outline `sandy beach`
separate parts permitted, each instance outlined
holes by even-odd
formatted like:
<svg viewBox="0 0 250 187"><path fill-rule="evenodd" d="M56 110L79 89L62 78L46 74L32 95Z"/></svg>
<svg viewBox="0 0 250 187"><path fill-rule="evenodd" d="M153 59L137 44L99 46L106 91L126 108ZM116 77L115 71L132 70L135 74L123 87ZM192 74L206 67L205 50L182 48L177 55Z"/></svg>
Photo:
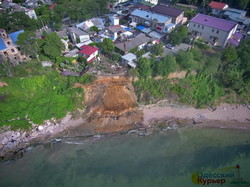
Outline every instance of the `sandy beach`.
<svg viewBox="0 0 250 187"><path fill-rule="evenodd" d="M165 119L173 117L174 118L188 119L192 119L196 121L208 122L209 121L227 121L236 122L247 124L247 128L250 129L250 109L245 105L237 105L223 104L215 108L200 109L196 109L192 107L180 107L162 106L164 107L156 106L148 106L143 108L144 117L143 118L143 123L148 127L153 120L161 119ZM208 126L207 124L206 127Z"/></svg>

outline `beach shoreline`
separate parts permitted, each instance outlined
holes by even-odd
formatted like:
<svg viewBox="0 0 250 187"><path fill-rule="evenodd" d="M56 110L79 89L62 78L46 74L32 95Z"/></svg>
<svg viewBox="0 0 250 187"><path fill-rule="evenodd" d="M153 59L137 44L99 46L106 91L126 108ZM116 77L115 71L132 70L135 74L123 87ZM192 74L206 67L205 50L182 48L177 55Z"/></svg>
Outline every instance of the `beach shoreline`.
<svg viewBox="0 0 250 187"><path fill-rule="evenodd" d="M122 130L118 132L112 132L115 133L130 132L135 130L137 134L148 135L158 130L175 129L184 127L199 128L225 128L239 130L250 131L250 110L247 105L237 105L223 104L215 108L197 109L192 107L180 106L164 106L158 104L154 105L143 105L136 110L141 110L143 114L143 118L140 124L141 125L135 124L134 128ZM56 138L68 137L88 136L92 136L103 133L101 132L96 132L89 126L87 120L80 115L75 120L70 113L65 116L65 117L59 120L49 120L42 125L34 127L29 132L21 131L7 131L0 134L0 159L9 159L22 157L22 155L27 147L33 144L40 143L45 143L49 141L52 141ZM104 132L103 134L110 134Z"/></svg>
<svg viewBox="0 0 250 187"><path fill-rule="evenodd" d="M176 118L181 119L188 119L193 120L195 124L198 123L202 123L210 121L214 121L231 122L235 123L235 126L230 125L229 127L232 128L237 128L237 123L249 124L249 125L245 125L246 127L244 128L250 129L250 112L249 106L245 105L227 104L223 104L221 105L213 108L197 109L193 107L191 107L179 106L181 107L169 106L149 105L141 107L143 111L144 116L143 117L143 124L146 126L150 126L152 122L152 121L162 119ZM204 124L204 127L208 127L207 125L205 126ZM217 125L213 125L214 128ZM220 128L219 125L218 128Z"/></svg>

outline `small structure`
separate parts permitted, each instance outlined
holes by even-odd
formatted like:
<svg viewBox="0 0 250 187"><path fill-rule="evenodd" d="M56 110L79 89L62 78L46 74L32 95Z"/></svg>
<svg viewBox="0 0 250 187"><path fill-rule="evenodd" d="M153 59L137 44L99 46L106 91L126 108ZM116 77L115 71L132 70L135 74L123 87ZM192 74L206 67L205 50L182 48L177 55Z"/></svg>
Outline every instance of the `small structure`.
<svg viewBox="0 0 250 187"><path fill-rule="evenodd" d="M226 45L230 45L234 47L238 47L240 43L240 42L244 37L240 32L236 32L230 37L232 38L228 39L228 44Z"/></svg>
<svg viewBox="0 0 250 187"><path fill-rule="evenodd" d="M34 10L35 9L29 8L31 9L26 9L25 12L26 16L27 15L32 19L37 19L37 16Z"/></svg>
<svg viewBox="0 0 250 187"><path fill-rule="evenodd" d="M235 33L238 25L237 23L214 17L205 15L203 14L197 14L190 22L188 26L188 31L191 32L192 36L195 38L201 38L207 42L214 46L220 46L225 47L227 43L229 38Z"/></svg>
<svg viewBox="0 0 250 187"><path fill-rule="evenodd" d="M117 16L112 15L114 16L109 17L111 24L111 26L115 25L119 25L119 17Z"/></svg>
<svg viewBox="0 0 250 187"><path fill-rule="evenodd" d="M79 29L75 27L71 27L67 29L68 33L68 36L69 34L70 38L74 44L79 43L80 43L90 40L90 37L88 33L84 32L84 31Z"/></svg>
<svg viewBox="0 0 250 187"><path fill-rule="evenodd" d="M137 64L135 62L137 59L136 55L132 54L133 53L129 53L121 57L122 59L122 63L125 64L129 65L130 67L135 68L137 67Z"/></svg>
<svg viewBox="0 0 250 187"><path fill-rule="evenodd" d="M84 45L80 47L82 49L77 53L80 55L86 58L88 63L89 63L95 59L98 54L98 51L99 49L95 47L87 45Z"/></svg>
<svg viewBox="0 0 250 187"><path fill-rule="evenodd" d="M227 9L228 7L228 5L224 3L213 1L208 4L208 5L211 9L212 10L211 14L214 15L218 16L222 11L223 10Z"/></svg>

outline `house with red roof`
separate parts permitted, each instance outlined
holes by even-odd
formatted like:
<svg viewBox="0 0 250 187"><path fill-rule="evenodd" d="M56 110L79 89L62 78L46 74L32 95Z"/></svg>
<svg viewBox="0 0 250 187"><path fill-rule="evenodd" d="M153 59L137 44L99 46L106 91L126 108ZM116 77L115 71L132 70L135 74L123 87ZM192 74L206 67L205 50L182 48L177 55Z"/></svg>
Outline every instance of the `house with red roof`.
<svg viewBox="0 0 250 187"><path fill-rule="evenodd" d="M198 14L192 19L191 19L189 24L188 25L188 30L192 35L195 38L201 38L205 41L214 46L220 46L224 47L227 45L228 41L236 31L237 29L238 24L237 23L218 18L202 14Z"/></svg>
<svg viewBox="0 0 250 187"><path fill-rule="evenodd" d="M98 51L99 49L93 46L85 45L84 45L79 48L81 49L78 53L78 54L86 58L88 63L89 63L95 59L98 54Z"/></svg>
<svg viewBox="0 0 250 187"><path fill-rule="evenodd" d="M208 5L211 9L212 13L211 11L211 14L214 15L218 16L222 11L223 10L227 9L229 6L227 4L219 2L213 1L211 1Z"/></svg>

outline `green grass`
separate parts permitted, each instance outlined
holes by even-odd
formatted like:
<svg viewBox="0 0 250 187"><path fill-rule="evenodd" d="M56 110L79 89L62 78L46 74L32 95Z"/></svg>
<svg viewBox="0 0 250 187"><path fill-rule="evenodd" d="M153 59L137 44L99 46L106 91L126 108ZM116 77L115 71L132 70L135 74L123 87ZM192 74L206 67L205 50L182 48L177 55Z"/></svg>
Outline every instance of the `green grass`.
<svg viewBox="0 0 250 187"><path fill-rule="evenodd" d="M30 123L29 124L27 120L15 120L11 121L7 121L3 122L0 123L0 127L5 126L10 126L11 130L18 130L20 129L25 130L29 130L32 125Z"/></svg>

